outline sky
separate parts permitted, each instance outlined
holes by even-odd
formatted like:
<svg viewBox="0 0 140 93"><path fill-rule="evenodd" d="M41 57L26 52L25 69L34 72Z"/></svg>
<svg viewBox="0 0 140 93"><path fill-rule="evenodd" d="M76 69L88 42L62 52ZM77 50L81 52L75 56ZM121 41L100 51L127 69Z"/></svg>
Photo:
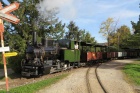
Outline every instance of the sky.
<svg viewBox="0 0 140 93"><path fill-rule="evenodd" d="M139 6L140 0L45 0L43 1L42 1L38 4L36 6L40 13L43 13L44 16L47 16L44 11L46 10L50 10L56 8L60 9L59 10L59 12L57 16L59 19L60 20L67 25L70 21L74 21L75 23L79 28L80 29L84 29L90 33L92 37L95 37L95 39L98 43L102 43L106 42L105 38L103 37L101 33L99 33L100 27L102 22L106 21L109 17L113 18L116 22L118 20L117 28L123 25L127 25L132 30L131 20L132 21L136 22L139 20L140 10ZM44 12L41 12L42 11Z"/></svg>
<svg viewBox="0 0 140 93"><path fill-rule="evenodd" d="M114 19L114 21L118 21L117 27L119 27L123 25L127 25L132 30L131 20L132 21L137 22L139 19L140 10L139 5L140 1L138 0L100 0L45 0L36 6L38 6L42 7L38 10L40 11L47 10L55 8L59 8L59 15L58 13L59 20L63 20L61 21L67 24L71 21L74 21L79 28L80 29L84 29L90 33L92 37L95 37L95 40L99 43L107 42L106 41L106 40L99 31L100 29L101 23L105 21L110 17Z"/></svg>

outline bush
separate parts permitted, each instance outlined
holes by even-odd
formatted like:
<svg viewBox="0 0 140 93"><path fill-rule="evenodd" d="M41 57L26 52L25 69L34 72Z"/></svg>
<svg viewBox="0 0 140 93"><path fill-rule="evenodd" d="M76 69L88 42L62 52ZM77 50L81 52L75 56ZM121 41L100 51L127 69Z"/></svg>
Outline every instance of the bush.
<svg viewBox="0 0 140 93"><path fill-rule="evenodd" d="M14 72L19 74L20 72L21 74L21 60L25 57L24 54L22 54L12 57L8 58L8 62L10 66Z"/></svg>

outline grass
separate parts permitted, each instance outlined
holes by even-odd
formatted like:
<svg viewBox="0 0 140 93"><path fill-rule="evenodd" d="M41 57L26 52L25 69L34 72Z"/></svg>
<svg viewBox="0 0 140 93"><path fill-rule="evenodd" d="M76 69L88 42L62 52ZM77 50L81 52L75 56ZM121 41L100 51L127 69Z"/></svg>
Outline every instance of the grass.
<svg viewBox="0 0 140 93"><path fill-rule="evenodd" d="M125 65L124 69L123 70L127 77L128 77L129 81L130 81L137 85L140 85L140 60L135 61L134 63L132 63Z"/></svg>
<svg viewBox="0 0 140 93"><path fill-rule="evenodd" d="M47 86L51 86L50 85L55 83L61 79L62 79L67 76L69 75L67 74L62 74L64 75L57 76L53 78L50 78L46 80L40 81L35 83L22 86L11 89L10 88L10 93L33 93ZM1 89L0 93L6 93L6 91L2 91Z"/></svg>
<svg viewBox="0 0 140 93"><path fill-rule="evenodd" d="M40 81L35 83L22 86L21 86L14 88L10 89L10 91L8 92L13 93L35 93L36 91L40 91L39 90L51 85L57 82L67 76L69 75L67 74L63 74L55 77ZM0 93L6 93L6 91L4 90L0 90Z"/></svg>

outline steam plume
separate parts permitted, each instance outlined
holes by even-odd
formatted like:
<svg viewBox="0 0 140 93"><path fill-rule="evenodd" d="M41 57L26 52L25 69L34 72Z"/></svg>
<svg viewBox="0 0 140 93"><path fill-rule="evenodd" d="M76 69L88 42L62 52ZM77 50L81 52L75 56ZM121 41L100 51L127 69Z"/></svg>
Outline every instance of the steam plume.
<svg viewBox="0 0 140 93"><path fill-rule="evenodd" d="M47 18L49 16L46 11L57 10L58 12L58 16L60 17L61 16L63 18L67 19L72 20L76 18L76 10L74 2L74 0L42 0L44 1L39 1L41 2L36 5L37 9L42 17Z"/></svg>

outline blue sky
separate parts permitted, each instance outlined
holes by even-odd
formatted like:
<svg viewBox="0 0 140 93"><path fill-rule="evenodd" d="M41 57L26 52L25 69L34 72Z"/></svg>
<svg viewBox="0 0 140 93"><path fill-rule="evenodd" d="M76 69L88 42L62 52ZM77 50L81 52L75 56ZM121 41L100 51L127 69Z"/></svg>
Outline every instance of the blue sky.
<svg viewBox="0 0 140 93"><path fill-rule="evenodd" d="M94 36L96 41L100 43L105 42L107 42L106 41L99 32L99 30L101 23L110 17L114 18L114 20L119 20L118 23L117 27L119 27L122 25L127 25L132 31L131 21L137 22L139 19L140 10L139 5L140 1L138 0L45 0L36 6L41 6L41 11L49 10L55 8L59 8L59 15L58 13L59 20L62 20L62 22L67 24L71 21L74 21L76 24L80 29L84 29L90 33L93 38ZM45 17L44 11L43 14Z"/></svg>
<svg viewBox="0 0 140 93"><path fill-rule="evenodd" d="M48 10L56 7L59 8L60 14L59 12L58 16L63 22L68 24L71 20L75 22L77 26L81 29L84 29L90 33L93 38L94 36L96 41L100 43L105 42L107 42L106 41L99 32L100 26L103 21L110 17L114 18L115 21L119 20L118 23L117 27L119 27L123 25L127 25L132 31L132 26L130 21L132 21L137 22L139 19L140 10L139 5L140 1L138 0L100 0L45 0L42 2L40 2L41 11L45 10L44 9ZM45 15L44 13L43 15Z"/></svg>

